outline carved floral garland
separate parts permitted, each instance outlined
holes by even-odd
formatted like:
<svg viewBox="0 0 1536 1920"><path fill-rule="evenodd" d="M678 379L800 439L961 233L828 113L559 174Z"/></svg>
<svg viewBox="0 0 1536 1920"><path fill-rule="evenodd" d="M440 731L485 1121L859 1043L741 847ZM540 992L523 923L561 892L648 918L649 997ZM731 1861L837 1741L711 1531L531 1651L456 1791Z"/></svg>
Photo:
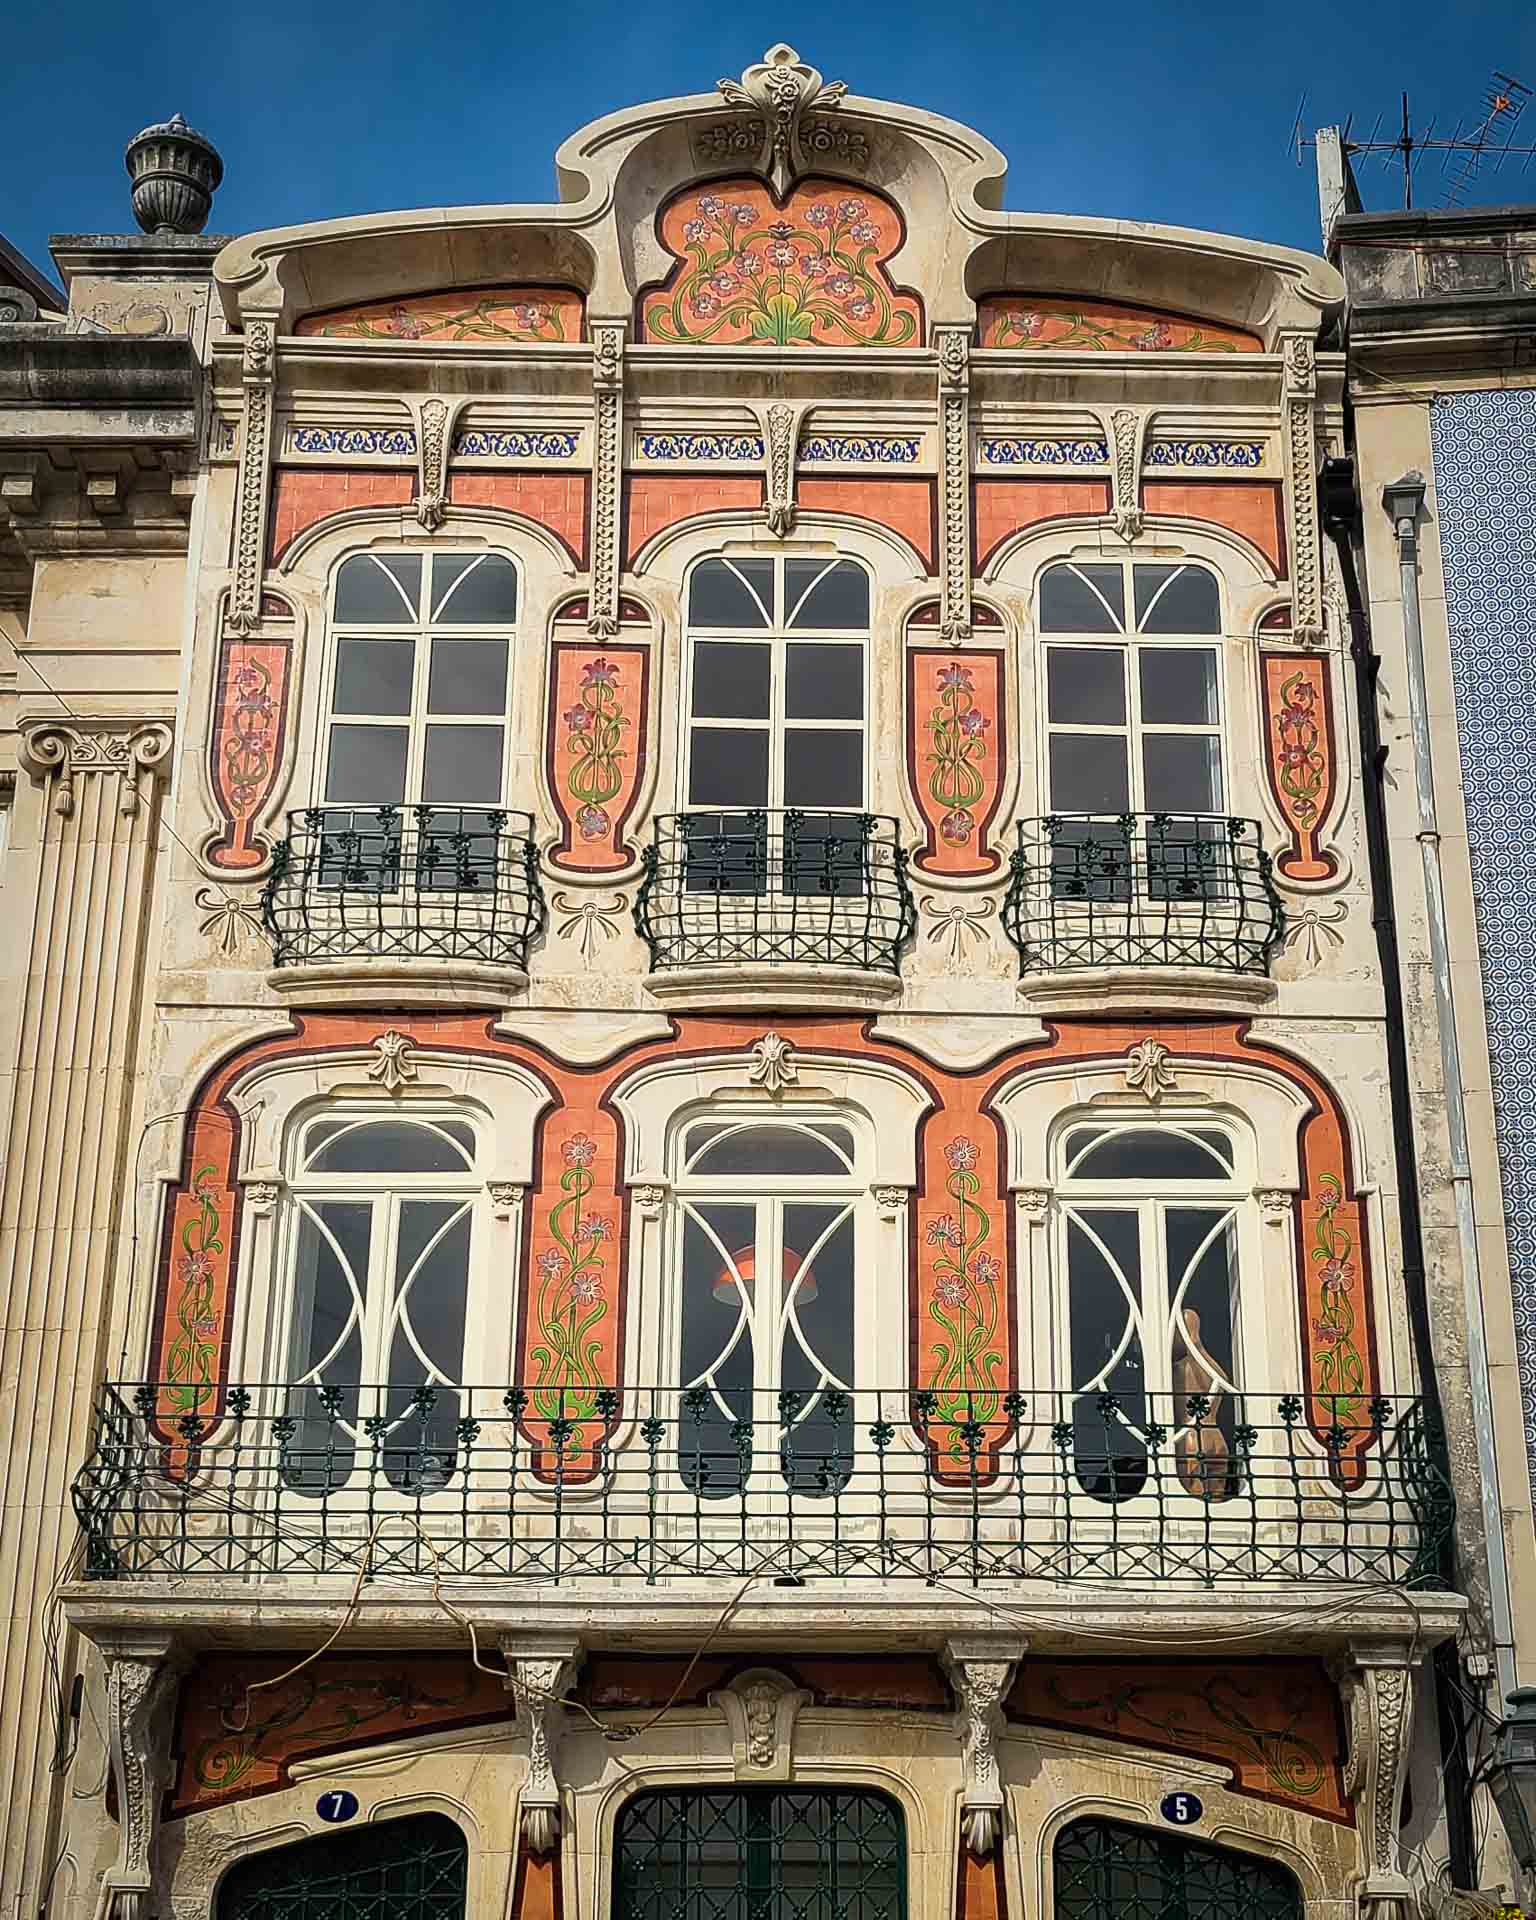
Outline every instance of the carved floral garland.
<svg viewBox="0 0 1536 1920"><path fill-rule="evenodd" d="M951 846L969 843L977 825L972 809L982 800L987 785L977 763L985 759L987 750L984 735L991 723L974 700L972 671L954 661L937 671L939 702L928 711L926 722L931 744L927 758L932 770L929 783L930 796L946 810L938 829Z"/></svg>
<svg viewBox="0 0 1536 1920"><path fill-rule="evenodd" d="M929 1389L937 1395L936 1418L948 1430L942 1446L952 1460L964 1465L972 1457L967 1435L976 1436L998 1410L998 1375L1006 1360L996 1340L1003 1269L988 1244L993 1226L989 1214L974 1198L983 1185L977 1170L978 1147L963 1135L946 1142L944 1152L950 1171L944 1187L956 1210L928 1222L927 1243L935 1252L929 1268L928 1316L939 1331L932 1344Z"/></svg>
<svg viewBox="0 0 1536 1920"><path fill-rule="evenodd" d="M620 794L624 785L622 734L631 723L618 698L619 667L600 657L585 664L577 703L561 716L567 732L566 750L573 757L566 779L567 791L577 804L574 823L583 840L604 839L613 825L606 805Z"/></svg>

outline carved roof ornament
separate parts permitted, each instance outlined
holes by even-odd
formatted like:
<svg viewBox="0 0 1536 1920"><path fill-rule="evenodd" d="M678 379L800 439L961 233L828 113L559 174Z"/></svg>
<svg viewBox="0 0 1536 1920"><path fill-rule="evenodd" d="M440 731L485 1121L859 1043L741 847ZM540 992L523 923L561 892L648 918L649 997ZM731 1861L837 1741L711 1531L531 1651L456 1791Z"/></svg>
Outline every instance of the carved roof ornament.
<svg viewBox="0 0 1536 1920"><path fill-rule="evenodd" d="M801 61L796 50L782 43L768 49L760 63L747 67L739 82L724 77L716 83L719 91L730 105L756 112L762 123L769 179L777 195L785 195L804 165L799 135L803 118L811 108L830 109L838 107L847 89L843 82L826 83L819 71Z"/></svg>

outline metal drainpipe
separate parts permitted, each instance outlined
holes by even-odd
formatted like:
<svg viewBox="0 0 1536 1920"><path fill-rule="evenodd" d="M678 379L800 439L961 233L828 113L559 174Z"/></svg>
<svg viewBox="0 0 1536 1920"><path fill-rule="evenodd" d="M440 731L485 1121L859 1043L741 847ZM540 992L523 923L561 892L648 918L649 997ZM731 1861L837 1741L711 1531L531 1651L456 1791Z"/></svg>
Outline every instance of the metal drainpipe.
<svg viewBox="0 0 1536 1920"><path fill-rule="evenodd" d="M1414 469L1383 489L1383 504L1393 523L1397 539L1415 779L1431 961L1434 980L1453 1188L1464 1287L1469 1380L1479 1464L1481 1503L1488 1561L1496 1669L1500 1698L1515 1686L1512 1621L1493 1424L1486 1331L1454 992L1450 970L1429 724L1420 603L1418 525L1426 490L1423 475Z"/></svg>

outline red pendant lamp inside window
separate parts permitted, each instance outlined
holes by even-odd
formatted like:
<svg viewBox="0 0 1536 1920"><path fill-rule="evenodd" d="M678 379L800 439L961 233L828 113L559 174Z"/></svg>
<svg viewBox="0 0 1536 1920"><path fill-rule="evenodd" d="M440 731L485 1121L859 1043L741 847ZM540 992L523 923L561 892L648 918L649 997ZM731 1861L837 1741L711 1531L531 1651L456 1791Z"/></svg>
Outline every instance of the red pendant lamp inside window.
<svg viewBox="0 0 1536 1920"><path fill-rule="evenodd" d="M733 1252L730 1257L735 1273L728 1267L721 1270L712 1287L712 1296L723 1304L735 1305L743 1292L749 1304L753 1302L755 1275L755 1247L747 1246ZM818 1297L819 1289L814 1272L809 1266L802 1267L802 1255L786 1246L782 1253L783 1273L786 1295L792 1290L797 1305L808 1305ZM737 1275L741 1283L738 1290Z"/></svg>

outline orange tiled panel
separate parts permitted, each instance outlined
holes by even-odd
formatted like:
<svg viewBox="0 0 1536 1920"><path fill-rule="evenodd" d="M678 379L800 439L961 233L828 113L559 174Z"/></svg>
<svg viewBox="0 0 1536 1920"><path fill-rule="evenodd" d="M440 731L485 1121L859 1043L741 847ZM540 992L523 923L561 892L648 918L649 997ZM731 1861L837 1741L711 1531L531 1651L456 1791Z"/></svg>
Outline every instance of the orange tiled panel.
<svg viewBox="0 0 1536 1920"><path fill-rule="evenodd" d="M666 528L703 513L756 508L762 503L763 491L762 475L728 475L699 474L677 475L646 474L628 476L625 487L624 508L623 566L629 567L639 551L653 535Z"/></svg>
<svg viewBox="0 0 1536 1920"><path fill-rule="evenodd" d="M299 471L281 470L275 475L270 526L269 555L275 562L300 532L337 513L363 507L406 504L414 495L414 473L404 471L324 469Z"/></svg>
<svg viewBox="0 0 1536 1920"><path fill-rule="evenodd" d="M302 317L294 328L297 335L376 340L397 340L466 345L577 341L582 337L584 297L573 289L538 286L506 286L422 293L327 310Z"/></svg>
<svg viewBox="0 0 1536 1920"><path fill-rule="evenodd" d="M1022 350L1257 353L1263 351L1263 341L1254 333L1189 316L1088 297L1012 294L987 297L978 304L978 341L981 346Z"/></svg>
<svg viewBox="0 0 1536 1920"><path fill-rule="evenodd" d="M1142 505L1146 515L1173 514L1218 524L1248 540L1268 558L1277 576L1285 573L1285 547L1280 484L1274 482L1147 481L1143 488Z"/></svg>
<svg viewBox="0 0 1536 1920"><path fill-rule="evenodd" d="M1008 480L976 480L973 490L973 540L977 571L984 567L1003 540L1023 528L1054 518L1103 515L1109 510L1109 482L1096 480Z"/></svg>
<svg viewBox="0 0 1536 1920"><path fill-rule="evenodd" d="M448 497L451 504L461 506L488 506L518 513L553 532L569 550L578 568L587 566L588 500L589 478L583 474L526 470L515 470L499 473L450 471Z"/></svg>
<svg viewBox="0 0 1536 1920"><path fill-rule="evenodd" d="M1007 1901L1003 1849L996 1846L988 1857L979 1858L963 1845L960 1854L957 1906L958 1920L1007 1920Z"/></svg>
<svg viewBox="0 0 1536 1920"><path fill-rule="evenodd" d="M936 497L933 482L925 478L874 480L863 478L810 478L800 477L797 490L799 506L806 511L839 512L885 526L908 540L922 556L927 574L934 573L937 548Z"/></svg>

